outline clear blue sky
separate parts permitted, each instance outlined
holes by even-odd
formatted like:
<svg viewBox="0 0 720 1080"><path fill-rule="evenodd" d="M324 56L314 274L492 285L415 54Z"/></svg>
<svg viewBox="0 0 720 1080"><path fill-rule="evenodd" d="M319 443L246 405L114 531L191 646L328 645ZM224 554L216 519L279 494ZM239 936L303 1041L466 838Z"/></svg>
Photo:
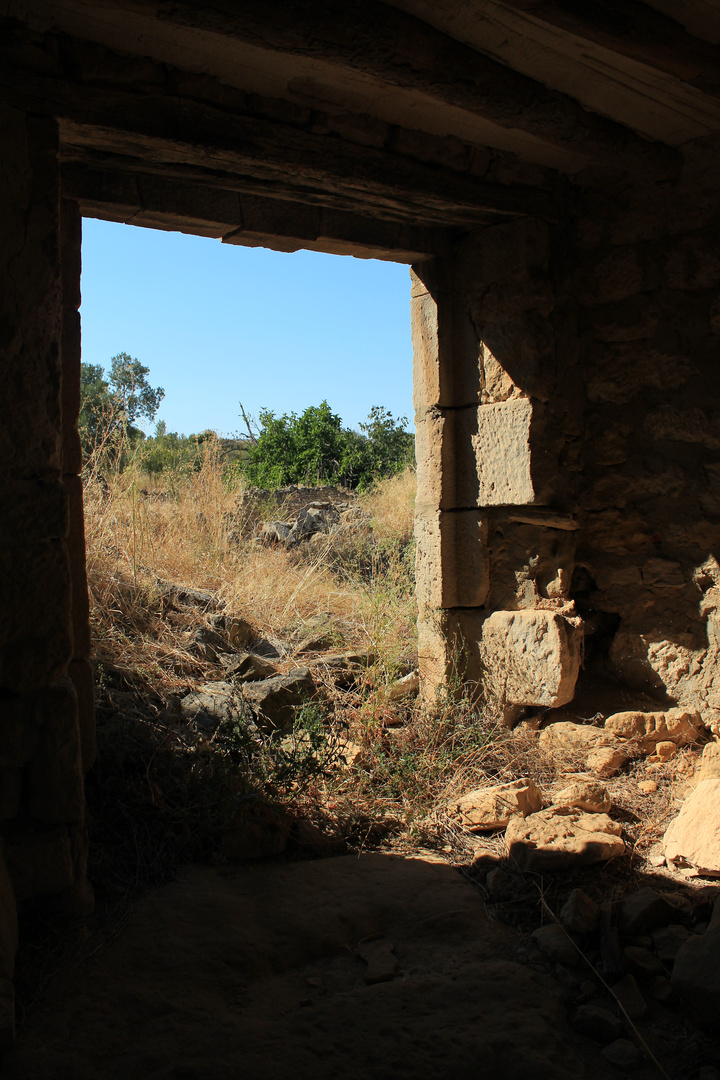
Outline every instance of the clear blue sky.
<svg viewBox="0 0 720 1080"><path fill-rule="evenodd" d="M170 429L187 435L210 428L227 435L241 430L238 401L255 417L262 406L279 413L301 411L325 399L348 427L356 427L376 404L412 421L412 386L408 266L303 251L292 254L228 245L209 239L87 219L83 223L82 327L83 361L108 367L111 356L125 351L150 368L150 385L163 387L166 393L158 415Z"/></svg>

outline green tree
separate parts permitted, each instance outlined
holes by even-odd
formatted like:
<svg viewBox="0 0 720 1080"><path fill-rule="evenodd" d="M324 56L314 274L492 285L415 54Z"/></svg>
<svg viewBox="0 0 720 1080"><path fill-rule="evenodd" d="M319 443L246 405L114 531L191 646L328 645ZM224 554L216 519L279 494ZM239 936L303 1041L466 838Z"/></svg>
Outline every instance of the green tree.
<svg viewBox="0 0 720 1080"><path fill-rule="evenodd" d="M125 352L111 358L109 371L107 375L101 365L81 364L81 404L79 427L85 455L101 454L105 459L113 455L119 465L128 445L144 438L143 432L133 424L139 419L153 420L164 394L163 388L152 388L148 381L149 369Z"/></svg>

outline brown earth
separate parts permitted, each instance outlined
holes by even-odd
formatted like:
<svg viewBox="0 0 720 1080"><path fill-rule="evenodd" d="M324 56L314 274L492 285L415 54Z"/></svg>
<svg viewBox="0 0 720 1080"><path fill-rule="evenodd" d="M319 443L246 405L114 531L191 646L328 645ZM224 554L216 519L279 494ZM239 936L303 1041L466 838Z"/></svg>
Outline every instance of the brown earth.
<svg viewBox="0 0 720 1080"><path fill-rule="evenodd" d="M599 1056L601 1045L574 1033L568 1025L568 969L543 967L527 938L488 918L478 889L456 870L435 858L370 854L313 861L283 861L224 868L186 866L174 881L148 894L136 905L126 925L106 947L56 975L42 1003L30 1014L2 1075L8 1080L203 1080L302 1078L437 1078L499 1080L526 1078L609 1080L625 1075ZM689 1060L684 1028L652 1013L652 1023ZM646 1078L661 1075L647 1059L632 1075Z"/></svg>

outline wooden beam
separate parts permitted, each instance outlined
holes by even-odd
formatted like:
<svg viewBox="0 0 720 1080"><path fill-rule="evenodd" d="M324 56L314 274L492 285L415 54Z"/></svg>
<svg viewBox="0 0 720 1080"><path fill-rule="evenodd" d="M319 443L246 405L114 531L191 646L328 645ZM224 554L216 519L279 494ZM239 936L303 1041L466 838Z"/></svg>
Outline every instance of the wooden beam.
<svg viewBox="0 0 720 1080"><path fill-rule="evenodd" d="M720 48L690 35L685 29L672 19L635 0L588 0L580 5L574 0L501 0L498 6L522 11L543 22L675 77L710 95L720 96Z"/></svg>
<svg viewBox="0 0 720 1080"><path fill-rule="evenodd" d="M217 238L229 243L269 247L277 250L294 251L300 248L415 264L435 255L446 255L451 251L452 235L446 230L375 220L351 213L250 194L244 194L160 176L128 171L96 169L68 161L61 167L62 196L76 200L84 216L93 217Z"/></svg>
<svg viewBox="0 0 720 1080"><path fill-rule="evenodd" d="M42 112L59 118L64 154L82 160L85 153L101 151L169 171L178 167L225 175L227 185L238 190L254 189L298 202L325 200L328 206L357 212L363 209L372 216L443 226L487 224L488 217L526 214L555 219L559 213L552 194L521 185L493 183L437 165L428 165L391 149L376 149L274 118L239 111L245 96L237 93L227 108L203 99L209 80L183 73L184 96L151 82L126 85L103 79L88 85L74 75L74 42L62 36L43 51L30 51L30 66L21 40L17 47L10 36L0 46L0 100L32 112ZM82 42L84 62L90 49L97 50L96 68L108 63L108 50ZM274 116L293 115L292 107L276 101Z"/></svg>
<svg viewBox="0 0 720 1080"><path fill-rule="evenodd" d="M669 168L669 156L659 147L612 120L588 112L572 98L516 71L439 31L411 15L376 0L302 0L272 0L212 0L211 4L194 0L163 0L155 5L130 1L129 8L155 9L158 19L180 26L213 33L260 49L300 56L371 76L384 86L402 88L480 116L502 128L521 130L552 145L580 152L591 162L613 159L615 166L649 175ZM116 8L118 0L103 0Z"/></svg>

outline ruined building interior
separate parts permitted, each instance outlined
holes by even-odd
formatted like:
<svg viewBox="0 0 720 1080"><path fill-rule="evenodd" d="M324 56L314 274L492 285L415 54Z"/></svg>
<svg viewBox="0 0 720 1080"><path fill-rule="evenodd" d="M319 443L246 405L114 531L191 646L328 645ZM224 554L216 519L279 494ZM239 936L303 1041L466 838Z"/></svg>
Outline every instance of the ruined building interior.
<svg viewBox="0 0 720 1080"><path fill-rule="evenodd" d="M300 248L401 262L410 265L418 487L416 518L420 664L426 694L457 675L499 701L510 722L528 705L552 708L569 702L584 680L598 676L643 691L662 704L692 704L712 732L720 725L720 199L720 8L714 0L432 0L261 2L254 0L5 0L0 12L2 471L2 586L0 734L0 978L12 981L19 902L43 900L49 911L82 913L88 903L83 776L94 760L94 724L79 441L81 220L83 215L292 252Z"/></svg>

